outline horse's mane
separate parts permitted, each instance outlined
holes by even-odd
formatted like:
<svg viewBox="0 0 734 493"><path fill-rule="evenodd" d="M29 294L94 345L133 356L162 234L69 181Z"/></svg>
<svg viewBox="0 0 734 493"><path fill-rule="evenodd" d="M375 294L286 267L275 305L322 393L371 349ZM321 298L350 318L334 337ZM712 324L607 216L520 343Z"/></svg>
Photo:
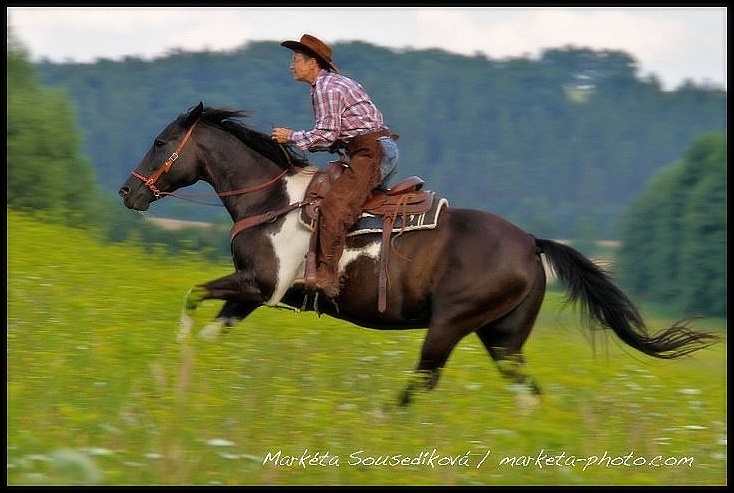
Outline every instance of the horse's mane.
<svg viewBox="0 0 734 493"><path fill-rule="evenodd" d="M200 117L202 121L212 124L240 139L244 144L285 169L290 166L303 167L310 165L307 157L304 152L292 145L282 145L272 140L270 136L249 127L240 120L249 116L246 111L220 108L205 107ZM186 121L187 114L178 116L180 121Z"/></svg>

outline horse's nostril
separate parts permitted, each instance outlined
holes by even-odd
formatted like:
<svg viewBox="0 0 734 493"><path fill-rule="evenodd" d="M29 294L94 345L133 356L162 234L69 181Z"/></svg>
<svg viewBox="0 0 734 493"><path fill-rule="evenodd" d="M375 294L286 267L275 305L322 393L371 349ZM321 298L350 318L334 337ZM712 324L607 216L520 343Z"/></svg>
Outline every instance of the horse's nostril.
<svg viewBox="0 0 734 493"><path fill-rule="evenodd" d="M122 187L118 192L118 193L121 197L125 197L129 192L129 188L127 187Z"/></svg>

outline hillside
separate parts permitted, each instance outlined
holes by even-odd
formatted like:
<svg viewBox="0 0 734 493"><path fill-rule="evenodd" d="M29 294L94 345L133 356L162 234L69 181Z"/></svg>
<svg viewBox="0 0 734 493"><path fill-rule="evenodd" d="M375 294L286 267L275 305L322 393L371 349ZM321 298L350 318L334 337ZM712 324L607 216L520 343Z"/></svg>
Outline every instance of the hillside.
<svg viewBox="0 0 734 493"><path fill-rule="evenodd" d="M494 211L536 234L547 237L618 239L618 219L629 202L639 194L655 173L677 161L692 139L706 131L726 131L726 91L687 85L665 93L654 78L638 79L636 61L624 52L575 48L549 49L537 61L523 58L501 60L455 55L438 50L393 51L365 43L335 44L341 70L363 83L383 111L390 128L400 135L399 176L420 175L431 189L446 195L453 205ZM36 64L43 83L67 93L77 108L79 125L84 135L84 148L94 165L103 188L113 195L164 126L199 101L212 106L222 106L249 111L248 123L266 133L274 126L309 127L312 118L307 86L294 82L287 67L289 55L277 43L259 42L228 53L175 53L149 62L133 58L118 62L102 60L92 64ZM168 199L154 205L160 217L207 221L221 217L221 211ZM317 164L334 157L324 153L311 155ZM198 191L211 191L205 184Z"/></svg>

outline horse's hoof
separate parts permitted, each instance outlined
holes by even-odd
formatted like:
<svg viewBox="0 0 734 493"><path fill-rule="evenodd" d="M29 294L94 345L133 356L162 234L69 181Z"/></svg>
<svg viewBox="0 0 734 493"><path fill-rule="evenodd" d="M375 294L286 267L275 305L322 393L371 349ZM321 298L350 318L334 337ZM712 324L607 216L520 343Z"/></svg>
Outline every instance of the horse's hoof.
<svg viewBox="0 0 734 493"><path fill-rule="evenodd" d="M515 399L518 412L522 415L526 415L532 413L535 408L541 401L540 396L531 389L523 387L518 388L512 389L515 396Z"/></svg>
<svg viewBox="0 0 734 493"><path fill-rule="evenodd" d="M398 407L403 408L407 407L412 401L411 392L407 389L402 392L401 393L398 399Z"/></svg>
<svg viewBox="0 0 734 493"><path fill-rule="evenodd" d="M379 420L383 420L387 419L392 412L394 406L389 403L384 403L375 407L371 414L375 418Z"/></svg>
<svg viewBox="0 0 734 493"><path fill-rule="evenodd" d="M198 334L200 338L208 340L213 340L218 339L222 332L225 325L221 322L212 322L204 327Z"/></svg>

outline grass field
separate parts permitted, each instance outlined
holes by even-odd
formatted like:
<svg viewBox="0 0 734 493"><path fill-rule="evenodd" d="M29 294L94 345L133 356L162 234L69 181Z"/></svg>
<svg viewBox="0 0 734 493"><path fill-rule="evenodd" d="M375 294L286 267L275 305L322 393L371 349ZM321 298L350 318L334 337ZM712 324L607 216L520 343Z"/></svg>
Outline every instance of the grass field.
<svg viewBox="0 0 734 493"><path fill-rule="evenodd" d="M176 259L161 253L146 253L134 245L104 246L85 233L42 223L8 210L7 347L7 482L11 485L87 484L122 485L723 485L727 484L726 343L720 344L684 359L670 362L653 360L621 347L612 336L591 342L579 328L579 315L571 308L562 309L562 295L551 291L526 349L529 369L546 391L537 406L524 405L504 382L475 337L464 339L452 355L435 392L420 396L409 410L383 411L384 405L393 401L416 363L424 331L376 332L314 314L262 308L217 341L195 340L183 346L175 341L183 297L192 285L230 272L231 266L201 263L193 253ZM217 312L222 302L205 302L196 315L199 328ZM702 325L725 333L725 320L705 320ZM650 326L660 328L671 321L649 317Z"/></svg>

